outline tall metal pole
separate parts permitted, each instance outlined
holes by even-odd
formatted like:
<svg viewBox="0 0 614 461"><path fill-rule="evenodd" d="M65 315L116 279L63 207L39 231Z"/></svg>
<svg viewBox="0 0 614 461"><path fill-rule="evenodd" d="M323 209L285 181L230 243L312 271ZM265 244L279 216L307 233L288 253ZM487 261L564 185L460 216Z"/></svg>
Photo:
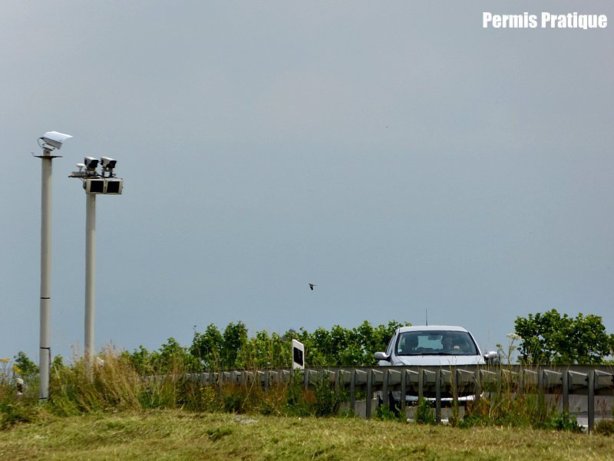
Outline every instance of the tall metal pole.
<svg viewBox="0 0 614 461"><path fill-rule="evenodd" d="M51 187L52 161L54 157L48 150L44 150L44 155L40 156L42 163L41 211L41 272L40 295L40 341L39 358L40 380L40 399L48 399L49 393L50 359L51 355L50 344L49 324L51 304L50 278L51 274Z"/></svg>
<svg viewBox="0 0 614 461"><path fill-rule="evenodd" d="M40 389L39 396L42 401L49 398L49 385L51 356L50 339L50 331L49 327L51 304L51 191L52 161L59 155L53 155L53 151L62 147L62 143L73 136L55 131L45 132L38 140L39 146L43 149L43 154L35 157L41 158L42 164L41 189L41 271L40 294L40 340L39 357Z"/></svg>
<svg viewBox="0 0 614 461"><path fill-rule="evenodd" d="M85 359L90 371L93 363L93 358L95 354L94 337L95 295L95 270L96 248L95 242L96 230L96 195L93 193L86 193L86 258L85 281Z"/></svg>
<svg viewBox="0 0 614 461"><path fill-rule="evenodd" d="M79 170L71 173L69 177L81 179L86 196L86 247L85 270L85 289L84 356L87 376L91 380L93 376L93 368L95 353L94 328L95 320L95 299L96 295L95 286L96 234L96 194L103 194L118 195L122 193L123 185L123 180L115 177L113 171L117 161L108 157L102 157L100 161L102 169L102 175L97 172L99 161L94 157L86 156L83 163L76 164Z"/></svg>

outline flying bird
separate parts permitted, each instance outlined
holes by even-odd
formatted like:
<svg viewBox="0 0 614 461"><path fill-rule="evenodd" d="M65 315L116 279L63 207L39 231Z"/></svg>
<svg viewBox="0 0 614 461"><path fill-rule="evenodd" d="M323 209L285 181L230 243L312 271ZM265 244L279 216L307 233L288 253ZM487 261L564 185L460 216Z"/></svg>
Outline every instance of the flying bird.
<svg viewBox="0 0 614 461"><path fill-rule="evenodd" d="M309 287L311 291L314 291L314 287L317 286L316 284L312 283L308 283Z"/></svg>

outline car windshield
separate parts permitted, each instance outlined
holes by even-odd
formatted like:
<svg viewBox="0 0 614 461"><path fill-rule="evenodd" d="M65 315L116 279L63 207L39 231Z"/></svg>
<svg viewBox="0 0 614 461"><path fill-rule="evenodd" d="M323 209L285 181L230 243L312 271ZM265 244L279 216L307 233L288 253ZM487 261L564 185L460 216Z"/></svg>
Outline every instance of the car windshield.
<svg viewBox="0 0 614 461"><path fill-rule="evenodd" d="M423 355L478 355L477 348L472 338L467 332L461 331L432 331L412 331L401 333L398 338L396 346L396 355L402 356Z"/></svg>

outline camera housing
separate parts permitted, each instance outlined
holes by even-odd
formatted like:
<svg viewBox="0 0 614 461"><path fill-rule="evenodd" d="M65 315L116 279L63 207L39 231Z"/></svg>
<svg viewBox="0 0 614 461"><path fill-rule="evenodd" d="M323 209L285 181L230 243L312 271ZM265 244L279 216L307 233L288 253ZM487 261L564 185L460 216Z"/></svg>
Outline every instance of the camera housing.
<svg viewBox="0 0 614 461"><path fill-rule="evenodd" d="M90 155L86 155L82 163L76 163L78 170L71 173L68 177L76 178L80 178L82 181L83 188L87 194L121 195L123 191L123 178L117 178L113 172L117 162L116 160L106 156L99 159ZM100 163L101 169L101 174L97 169Z"/></svg>
<svg viewBox="0 0 614 461"><path fill-rule="evenodd" d="M86 171L87 174L90 175L96 174L96 169L98 165L99 161L99 160L95 158L90 156L86 156L84 159L84 164Z"/></svg>
<svg viewBox="0 0 614 461"><path fill-rule="evenodd" d="M102 167L105 169L111 169L115 168L117 162L116 160L109 157L103 156L101 159Z"/></svg>
<svg viewBox="0 0 614 461"><path fill-rule="evenodd" d="M72 138L72 136L67 134L62 133L55 131L50 131L45 133L42 137L38 138L43 142L43 146L51 150L56 149L60 149L66 140Z"/></svg>
<svg viewBox="0 0 614 461"><path fill-rule="evenodd" d="M114 176L113 171L116 166L117 161L116 160L109 157L107 157L103 156L102 158L101 156L101 164L103 172L103 176L105 172L108 173L109 177L113 177Z"/></svg>

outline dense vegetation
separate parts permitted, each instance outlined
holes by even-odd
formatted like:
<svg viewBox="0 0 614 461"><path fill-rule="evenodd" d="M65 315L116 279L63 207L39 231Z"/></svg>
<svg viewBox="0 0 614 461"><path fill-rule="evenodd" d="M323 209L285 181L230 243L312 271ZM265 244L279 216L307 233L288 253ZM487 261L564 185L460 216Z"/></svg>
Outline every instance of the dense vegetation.
<svg viewBox="0 0 614 461"><path fill-rule="evenodd" d="M384 350L395 329L409 324L391 320L388 324L374 326L365 321L355 328L346 328L336 325L329 329L318 328L312 332L303 329L289 330L282 334L262 330L250 335L244 322L229 323L222 331L212 323L203 332L195 331L190 346L183 346L171 337L156 350L149 350L142 346L133 351L121 351L122 357L128 360L140 375L161 374L180 368L186 372L216 371L234 369L265 369L288 368L291 364L291 340L295 339L305 344L305 363L310 367L371 366L375 364L373 353ZM530 365L602 364L614 351L614 334L608 334L600 316L579 314L575 319L553 309L544 313L530 314L526 317L517 317L515 323L515 334L511 342L519 341L517 349L519 362ZM14 357L15 373L23 378L37 374L37 367L22 351ZM501 358L505 358L511 363L513 349L511 344L506 354L504 346L498 345ZM63 365L63 358L57 355L54 360L55 365Z"/></svg>
<svg viewBox="0 0 614 461"><path fill-rule="evenodd" d="M304 330L286 332L282 335L260 331L250 338L243 322L231 323L222 331L210 324L203 332L195 332L191 346L184 347L171 337L158 350L150 351L142 347L131 352L108 349L99 353L95 366L89 367L81 358L67 365L59 355L54 358L51 369L50 399L41 406L38 400L38 368L22 351L12 359L0 359L0 429L10 428L22 422L35 422L53 415L65 417L110 411L135 412L163 409L213 413L221 412L285 416L322 416L339 414L341 403L348 398L330 382L320 382L305 389L300 374L293 375L289 381L273 383L266 391L257 383L203 385L193 373L234 369L265 369L288 368L291 362L290 341L295 338L306 345L306 363L312 367L367 366L374 364L373 352L385 349L389 339L400 322L391 322L386 325L373 326L366 321L351 330L336 325L329 330L320 328L311 333ZM488 426L492 425L577 430L575 419L548 406L536 396L514 392L511 386L503 383L488 396L467 407L464 418L454 417L453 424L460 427ZM565 325L574 325L584 332L588 324L593 334L601 335L601 319L590 316L571 319L551 311L524 319L518 318L516 324L521 341L521 359L527 363L560 363L565 358L578 363L595 363L604 359L606 349L585 353L578 343L573 352L562 354L561 343L546 340L551 333L542 326L555 324L558 318L560 330L572 335ZM425 423L433 422L432 408L418 406L416 420ZM577 342L594 341L595 335L573 336ZM397 419L397 415L380 408L379 417ZM542 346L532 349L536 330ZM612 432L611 420L600 429L604 433ZM541 330L529 329L534 324L540 326Z"/></svg>
<svg viewBox="0 0 614 461"><path fill-rule="evenodd" d="M140 373L163 373L177 366L178 360L184 369L193 372L213 370L242 369L262 369L287 368L291 366L291 340L295 339L305 344L305 361L309 367L334 366L368 366L376 364L373 357L374 352L385 350L394 330L403 324L392 320L386 325L372 326L367 320L357 327L350 329L335 325L329 330L321 327L310 333L302 328L298 331L290 330L281 335L260 330L253 336L249 336L247 328L243 322L229 323L222 332L212 323L202 332L195 332L191 346L186 347L182 346L172 337L156 351L149 351L142 346L135 351L124 353Z"/></svg>
<svg viewBox="0 0 614 461"><path fill-rule="evenodd" d="M341 398L326 383L309 390L303 389L299 380L274 386L265 393L259 386L204 386L189 376L193 373L231 369L260 369L289 368L291 364L291 340L297 339L306 345L306 362L311 366L372 365L374 352L385 348L395 329L402 324L395 322L375 327L365 321L356 328L348 329L336 326L329 330L318 328L312 333L303 330L287 332L283 335L261 331L251 338L243 322L231 323L222 332L214 325L209 325L203 333L195 332L192 344L186 348L170 337L158 350L150 351L141 346L133 352L108 349L99 353L92 370L81 358L67 365L61 356L55 356L51 365L50 399L45 407L54 414L66 416L108 410L138 410L164 408L183 408L195 411L230 411L285 415L321 415L335 413ZM3 360L4 369L0 371L0 409L1 425L10 426L16 422L34 420L36 411L38 368L24 353L19 352L10 365L8 358ZM25 380L24 387L17 380Z"/></svg>
<svg viewBox="0 0 614 461"><path fill-rule="evenodd" d="M601 317L590 314L585 316L581 313L574 318L570 317L566 314L561 315L557 310L552 309L544 313L530 314L526 317L517 317L515 324L515 332L521 340L518 350L520 354L520 362L531 365L569 365L574 364L591 365L603 363L606 357L611 354L614 349L614 334L607 333Z"/></svg>
<svg viewBox="0 0 614 461"><path fill-rule="evenodd" d="M128 355L108 350L99 355L97 362L90 368L81 360L67 366L56 360L51 371L50 399L41 405L38 400L38 386L33 376L22 390L6 373L0 375L0 429L7 429L25 422L39 422L51 416L65 417L92 414L182 409L191 412L217 413L226 412L237 414L286 416L291 417L344 415L350 416L349 407L341 405L348 400L347 392L327 378L311 383L306 389L300 370L285 379L270 382L266 389L254 380L239 383L219 382L205 384L196 376L186 373L178 359L175 363L176 368L165 374L144 376L137 371ZM517 392L511 382L502 381L493 385L486 395L466 407L463 414L453 407L449 423L460 428L493 426L522 427L576 431L580 428L574 417L560 412L535 391ZM435 424L433 409L423 401L415 410L413 418L418 423ZM379 418L405 422L405 417L380 407L376 413ZM356 399L365 399L364 391L359 391ZM604 433L612 428L611 424L601 429Z"/></svg>

